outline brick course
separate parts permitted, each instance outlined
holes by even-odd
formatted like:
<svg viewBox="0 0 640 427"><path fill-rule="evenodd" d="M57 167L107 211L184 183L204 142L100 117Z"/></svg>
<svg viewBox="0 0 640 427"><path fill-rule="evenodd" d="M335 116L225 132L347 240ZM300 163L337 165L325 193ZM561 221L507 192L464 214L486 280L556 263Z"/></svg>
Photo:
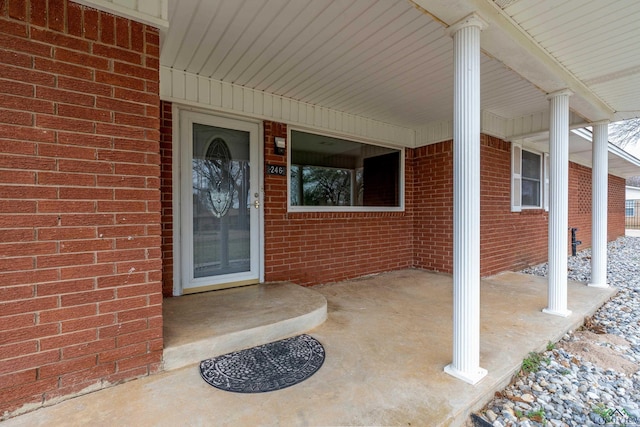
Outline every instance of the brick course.
<svg viewBox="0 0 640 427"><path fill-rule="evenodd" d="M173 149L172 134L173 127L172 108L172 103L162 101L160 108L160 127L161 183L162 219L162 250L163 268L162 273L163 295L168 296L173 295L173 205L172 201L173 193L172 164Z"/></svg>
<svg viewBox="0 0 640 427"><path fill-rule="evenodd" d="M156 29L63 0L0 0L0 228L0 414L20 411L27 404L32 408L57 398L98 388L159 371L162 354L160 219L160 173L158 67L159 36Z"/></svg>
<svg viewBox="0 0 640 427"><path fill-rule="evenodd" d="M265 281L290 281L304 285L333 282L379 272L413 267L413 211L411 199L405 200L405 212L379 212L357 213L353 212L327 213L287 213L287 198L286 177L274 175L265 175L265 202L264 207L265 227ZM286 165L286 157L274 154L274 137L288 137L286 124L266 121L264 125L264 164ZM411 150L406 150L406 176L411 177L413 173ZM406 179L406 194L413 194L413 180Z"/></svg>
<svg viewBox="0 0 640 427"><path fill-rule="evenodd" d="M303 285L332 282L388 270L413 267L449 273L453 270L453 169L452 142L448 141L405 151L405 212L331 213L307 213L287 212L286 177L265 174L265 280L270 281L288 280ZM488 276L502 271L519 269L545 261L548 253L548 213L543 209L527 209L517 213L511 212L510 196L511 145L507 141L481 134L481 276ZM163 123L162 128L163 156L163 273L164 295L171 296L173 284L172 212L171 199L171 104L163 103ZM578 238L583 242L580 250L591 246L591 169L571 162L569 168L569 224L579 228ZM609 175L609 241L624 234L624 179ZM264 164L286 165L286 157L274 154L273 137L287 137L287 124L264 121Z"/></svg>
<svg viewBox="0 0 640 427"><path fill-rule="evenodd" d="M548 213L543 209L526 209L521 212L511 212L510 199L510 171L511 147L509 143L486 135L481 136L481 275L486 276L507 270L515 270L546 261L548 254ZM453 206L452 142L448 141L416 149L415 184L423 193L416 197L415 211L416 265L421 268L451 273L453 268L452 249L453 223ZM569 163L569 226L579 228L578 238L582 243L579 249L591 247L591 169L574 163ZM613 240L624 235L624 179L609 175L609 226L608 239ZM569 241L567 253L571 253L569 229L567 230Z"/></svg>

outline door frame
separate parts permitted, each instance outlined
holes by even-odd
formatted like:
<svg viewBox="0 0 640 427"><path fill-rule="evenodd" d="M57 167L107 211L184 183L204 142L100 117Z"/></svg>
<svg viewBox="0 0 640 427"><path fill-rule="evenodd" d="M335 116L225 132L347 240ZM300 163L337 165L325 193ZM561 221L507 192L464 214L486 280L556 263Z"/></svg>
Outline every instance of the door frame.
<svg viewBox="0 0 640 427"><path fill-rule="evenodd" d="M184 262L190 260L186 260L182 250L183 239L182 226L183 222L182 213L182 144L191 142L181 141L181 116L186 113L193 113L256 124L258 129L257 142L258 146L257 153L257 165L251 167L257 167L259 200L260 204L258 211L258 225L259 229L256 233L259 241L258 248L258 283L264 283L264 250L265 246L264 237L264 137L262 121L239 116L224 114L209 110L194 108L173 103L172 108L172 188L173 264L173 295L178 296L188 294L183 287ZM248 281L233 282L240 286L256 282L252 280ZM216 289L216 285L212 285L210 290Z"/></svg>

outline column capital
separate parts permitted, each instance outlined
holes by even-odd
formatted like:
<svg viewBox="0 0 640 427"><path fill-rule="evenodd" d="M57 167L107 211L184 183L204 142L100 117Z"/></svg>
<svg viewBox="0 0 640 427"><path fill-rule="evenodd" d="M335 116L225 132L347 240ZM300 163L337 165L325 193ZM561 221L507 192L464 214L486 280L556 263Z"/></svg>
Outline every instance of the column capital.
<svg viewBox="0 0 640 427"><path fill-rule="evenodd" d="M564 96L570 96L574 94L574 92L569 89L563 89L558 91L552 92L547 94L547 100L550 100L557 97Z"/></svg>
<svg viewBox="0 0 640 427"><path fill-rule="evenodd" d="M601 120L593 122L590 123L591 126L602 125L607 125L611 123L611 120L607 119L602 119L604 120Z"/></svg>
<svg viewBox="0 0 640 427"><path fill-rule="evenodd" d="M461 29L466 27L475 26L482 30L488 27L488 23L477 14L478 13L473 12L450 26L446 30L447 34L451 37L453 37L455 33Z"/></svg>

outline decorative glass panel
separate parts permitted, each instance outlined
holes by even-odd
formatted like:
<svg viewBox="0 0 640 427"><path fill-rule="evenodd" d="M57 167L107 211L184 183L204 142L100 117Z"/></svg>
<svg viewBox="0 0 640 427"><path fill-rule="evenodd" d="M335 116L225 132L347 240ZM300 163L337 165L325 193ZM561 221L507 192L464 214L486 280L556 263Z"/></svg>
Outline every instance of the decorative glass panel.
<svg viewBox="0 0 640 427"><path fill-rule="evenodd" d="M249 136L248 132L220 128L198 124L193 124L193 148L192 171L193 195L193 257L195 278L246 271L250 270L250 191Z"/></svg>

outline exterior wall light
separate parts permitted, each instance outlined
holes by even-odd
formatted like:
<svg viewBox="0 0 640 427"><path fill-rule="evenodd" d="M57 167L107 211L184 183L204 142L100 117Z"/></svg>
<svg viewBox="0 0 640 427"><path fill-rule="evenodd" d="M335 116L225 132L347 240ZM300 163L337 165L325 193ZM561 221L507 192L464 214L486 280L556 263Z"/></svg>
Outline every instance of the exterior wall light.
<svg viewBox="0 0 640 427"><path fill-rule="evenodd" d="M274 142L275 154L280 155L284 155L286 151L286 142L285 138L279 137L275 137Z"/></svg>

